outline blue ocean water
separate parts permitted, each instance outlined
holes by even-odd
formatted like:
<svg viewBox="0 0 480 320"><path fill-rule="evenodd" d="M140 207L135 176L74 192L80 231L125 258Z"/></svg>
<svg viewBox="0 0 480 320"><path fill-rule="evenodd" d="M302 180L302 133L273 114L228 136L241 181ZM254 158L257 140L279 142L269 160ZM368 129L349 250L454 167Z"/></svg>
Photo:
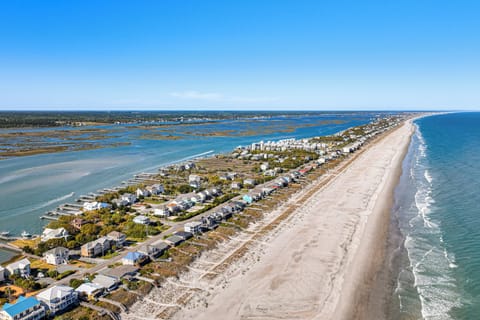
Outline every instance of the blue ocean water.
<svg viewBox="0 0 480 320"><path fill-rule="evenodd" d="M480 113L456 113L431 116L416 120L417 129L403 164L403 173L396 191L396 203L394 213L404 238L404 251L406 256L402 263L395 292L400 310L397 319L480 319L480 144Z"/></svg>

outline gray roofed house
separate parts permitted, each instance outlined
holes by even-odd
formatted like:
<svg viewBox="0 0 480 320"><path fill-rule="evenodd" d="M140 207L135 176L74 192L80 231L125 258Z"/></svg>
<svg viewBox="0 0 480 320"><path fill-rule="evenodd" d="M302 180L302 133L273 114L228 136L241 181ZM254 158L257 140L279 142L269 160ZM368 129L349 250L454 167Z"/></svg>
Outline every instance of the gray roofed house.
<svg viewBox="0 0 480 320"><path fill-rule="evenodd" d="M248 179L244 179L243 182L244 185L253 186L255 186L257 183L255 179L251 178L246 178Z"/></svg>
<svg viewBox="0 0 480 320"><path fill-rule="evenodd" d="M126 235L120 232L116 231L113 231L107 234L107 238L114 242L114 243L116 246L117 247L122 247L124 244L126 240Z"/></svg>
<svg viewBox="0 0 480 320"><path fill-rule="evenodd" d="M166 241L165 242L173 246L176 246L184 242L184 239L182 237L175 235L173 235L164 240Z"/></svg>
<svg viewBox="0 0 480 320"><path fill-rule="evenodd" d="M193 234L191 232L179 231L177 232L176 232L173 234L180 237L184 240L187 240L193 237Z"/></svg>
<svg viewBox="0 0 480 320"><path fill-rule="evenodd" d="M30 261L25 258L7 265L6 269L9 275L15 274L24 277L28 277L30 274Z"/></svg>
<svg viewBox="0 0 480 320"><path fill-rule="evenodd" d="M92 282L104 288L108 291L112 291L118 287L118 279L114 278L115 277L107 276L102 274L98 274L93 280Z"/></svg>
<svg viewBox="0 0 480 320"><path fill-rule="evenodd" d="M119 280L123 278L127 278L133 276L138 272L139 268L135 266L127 265L122 265L112 268L105 268L104 270L98 271L102 274L111 277L115 278Z"/></svg>
<svg viewBox="0 0 480 320"><path fill-rule="evenodd" d="M84 257L94 257L100 255L104 255L109 250L110 250L112 242L109 238L105 237L102 237L95 240L87 243L81 246L81 255Z"/></svg>
<svg viewBox="0 0 480 320"><path fill-rule="evenodd" d="M155 258L164 254L166 250L170 249L170 245L165 242L161 241L150 245L145 245L141 247L138 251L152 258Z"/></svg>

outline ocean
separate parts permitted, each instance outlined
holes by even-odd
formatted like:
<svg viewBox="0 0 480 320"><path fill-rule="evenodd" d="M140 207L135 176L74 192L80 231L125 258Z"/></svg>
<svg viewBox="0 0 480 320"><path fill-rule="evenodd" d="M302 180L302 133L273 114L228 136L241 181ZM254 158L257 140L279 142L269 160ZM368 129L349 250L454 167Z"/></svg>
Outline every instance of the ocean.
<svg viewBox="0 0 480 320"><path fill-rule="evenodd" d="M140 172L154 172L162 166L176 162L200 156L208 156L233 150L237 145L245 145L262 140L275 140L287 138L301 138L333 134L354 126L367 123L380 114L367 112L327 113L312 115L273 116L267 119L225 120L204 124L173 127L165 133L163 128L152 128L136 125L119 125L88 127L109 130L113 132L104 138L105 143L118 142L129 142L129 145L88 150L53 153L11 158L0 160L0 192L2 201L0 201L0 231L10 231L12 235L19 235L23 229L33 234L39 234L47 221L39 220L40 216L64 203L73 202L78 196L104 188L116 186ZM179 140L165 140L153 138L152 134L172 134L182 136ZM232 132L235 134L219 136L210 135L215 132ZM54 129L24 129L21 131L42 131ZM76 130L76 128L66 127L54 130ZM5 253L0 252L0 261L4 260L1 255ZM289 130L299 124L303 126ZM272 126L273 130L264 130ZM10 128L2 130L7 133Z"/></svg>
<svg viewBox="0 0 480 320"><path fill-rule="evenodd" d="M391 319L426 319L430 320L457 319L478 319L480 312L480 161L480 113L452 113L426 117L416 120L416 130L403 165L403 172L395 192L395 202L392 217L402 236L397 261L400 270L396 275L392 305L395 310L390 312Z"/></svg>

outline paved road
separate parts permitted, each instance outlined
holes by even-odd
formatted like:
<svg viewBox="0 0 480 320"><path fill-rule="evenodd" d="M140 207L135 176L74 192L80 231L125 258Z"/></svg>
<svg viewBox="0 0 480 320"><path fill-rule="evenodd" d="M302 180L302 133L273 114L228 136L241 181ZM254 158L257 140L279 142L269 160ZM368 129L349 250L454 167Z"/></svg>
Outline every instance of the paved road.
<svg viewBox="0 0 480 320"><path fill-rule="evenodd" d="M86 269L81 269L76 273L61 280L54 282L49 286L60 285L68 285L71 279L82 278L86 274L92 274L97 272L107 267L112 264L119 262L127 253L137 251L140 246L149 245L161 240L163 240L165 236L173 233L179 231L183 231L183 225L187 222L200 219L201 217L205 217L211 214L221 208L222 204L203 213L195 216L183 221L179 222L175 222L169 223L171 227L167 230L157 235L150 237L144 241L133 246L126 247L121 251L119 255L113 257L98 264L93 267ZM236 200L240 200L242 196L241 195L229 200L231 201Z"/></svg>
<svg viewBox="0 0 480 320"><path fill-rule="evenodd" d="M187 222L200 219L199 218L207 216L218 210L220 208L226 204L222 204L205 212L180 222L174 222L170 223L171 227L167 230L157 235L149 237L147 240L134 246L128 247L123 249L118 256L113 257L98 264L91 268L87 269L83 269L76 273L52 284L51 286L58 284L68 284L71 279L83 277L86 274L92 274L97 272L103 269L108 267L108 265L114 264L120 261L127 253L136 251L139 247L145 245L149 245L163 239L166 235L171 234L177 231L183 230L183 225ZM257 184L256 188L262 187L272 182L274 180L258 185ZM295 168L282 175L286 175L295 171L298 171L299 168ZM230 200L231 201L236 200L240 200L243 195L240 195ZM303 165L304 166L312 165L316 161L311 161L307 164ZM308 179L300 178L300 182L304 182L308 181Z"/></svg>

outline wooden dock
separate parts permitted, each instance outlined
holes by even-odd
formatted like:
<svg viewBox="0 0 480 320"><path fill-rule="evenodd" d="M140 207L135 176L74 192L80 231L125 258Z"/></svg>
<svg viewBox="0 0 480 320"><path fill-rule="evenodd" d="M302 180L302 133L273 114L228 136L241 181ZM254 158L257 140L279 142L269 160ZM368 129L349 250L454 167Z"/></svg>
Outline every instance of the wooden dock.
<svg viewBox="0 0 480 320"><path fill-rule="evenodd" d="M48 215L44 215L39 218L42 219L43 221L43 219L55 221L59 220L59 217L58 216L54 216L50 215L46 214Z"/></svg>
<svg viewBox="0 0 480 320"><path fill-rule="evenodd" d="M9 236L0 236L0 240L7 241L12 241L16 240L21 239L21 237ZM1 243L0 244L0 248L2 248L16 251L20 250L21 251L20 249L7 244Z"/></svg>

